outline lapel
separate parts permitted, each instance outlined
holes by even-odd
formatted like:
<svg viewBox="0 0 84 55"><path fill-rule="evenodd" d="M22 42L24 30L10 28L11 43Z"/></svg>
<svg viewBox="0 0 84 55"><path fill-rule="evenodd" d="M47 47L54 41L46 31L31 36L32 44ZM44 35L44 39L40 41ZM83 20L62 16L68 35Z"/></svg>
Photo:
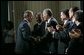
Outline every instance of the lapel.
<svg viewBox="0 0 84 55"><path fill-rule="evenodd" d="M25 20L23 21L26 22L31 29L30 22L26 20Z"/></svg>
<svg viewBox="0 0 84 55"><path fill-rule="evenodd" d="M26 20L24 20L25 24L26 22L28 26L30 31L31 31L31 28L30 23Z"/></svg>

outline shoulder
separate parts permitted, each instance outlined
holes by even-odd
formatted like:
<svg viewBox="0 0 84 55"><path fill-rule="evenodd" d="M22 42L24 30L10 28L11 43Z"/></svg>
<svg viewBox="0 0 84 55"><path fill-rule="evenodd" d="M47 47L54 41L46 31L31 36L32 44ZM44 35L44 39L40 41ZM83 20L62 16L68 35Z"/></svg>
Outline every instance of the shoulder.
<svg viewBox="0 0 84 55"><path fill-rule="evenodd" d="M23 27L28 27L28 25L29 24L25 23L24 22Z"/></svg>
<svg viewBox="0 0 84 55"><path fill-rule="evenodd" d="M29 27L27 23L27 22L22 21L19 26L19 27L21 30L25 30L25 28Z"/></svg>
<svg viewBox="0 0 84 55"><path fill-rule="evenodd" d="M57 20L53 17L52 19L51 17L51 21L55 21Z"/></svg>
<svg viewBox="0 0 84 55"><path fill-rule="evenodd" d="M57 22L57 20L55 18L51 18L51 22L50 20L51 24L56 24Z"/></svg>
<svg viewBox="0 0 84 55"><path fill-rule="evenodd" d="M57 18L51 18L51 22L53 22L58 23L56 19Z"/></svg>

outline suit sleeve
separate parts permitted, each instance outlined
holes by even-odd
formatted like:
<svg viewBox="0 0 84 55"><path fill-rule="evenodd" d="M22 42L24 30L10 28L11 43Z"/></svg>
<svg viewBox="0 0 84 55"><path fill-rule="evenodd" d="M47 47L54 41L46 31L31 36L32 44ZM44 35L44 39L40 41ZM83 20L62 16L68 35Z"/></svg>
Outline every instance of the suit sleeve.
<svg viewBox="0 0 84 55"><path fill-rule="evenodd" d="M30 41L31 35L31 34L29 26L25 23L21 29L22 37L23 39L28 41L29 39Z"/></svg>
<svg viewBox="0 0 84 55"><path fill-rule="evenodd" d="M48 27L53 26L54 29L56 29L57 22L52 20L53 21L49 21L51 22L47 24L49 25L47 25Z"/></svg>
<svg viewBox="0 0 84 55"><path fill-rule="evenodd" d="M67 31L62 30L64 31L60 31L59 33L59 37L60 41L65 42L63 43L68 43L70 39L68 35L69 34L65 32Z"/></svg>

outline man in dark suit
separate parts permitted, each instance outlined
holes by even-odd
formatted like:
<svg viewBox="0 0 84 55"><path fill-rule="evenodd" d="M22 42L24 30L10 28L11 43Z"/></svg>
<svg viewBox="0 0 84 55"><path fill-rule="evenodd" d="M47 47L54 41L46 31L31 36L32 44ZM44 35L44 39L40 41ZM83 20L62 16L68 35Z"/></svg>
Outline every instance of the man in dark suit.
<svg viewBox="0 0 84 55"><path fill-rule="evenodd" d="M37 22L34 26L33 32L33 36L37 38L41 38L38 36L42 36L42 21L41 16L41 12L40 12L36 14L35 17Z"/></svg>
<svg viewBox="0 0 84 55"><path fill-rule="evenodd" d="M32 11L28 10L24 12L24 17L23 21L19 24L19 26L17 30L16 37L16 43L15 52L18 54L28 54L30 50L30 44L31 42L30 41L32 37L31 36L31 31L30 26L31 28L30 23L32 21L33 13Z"/></svg>
<svg viewBox="0 0 84 55"><path fill-rule="evenodd" d="M51 9L44 9L43 13L43 17L45 21L45 34L42 38L42 45L43 43L41 52L45 54L52 54L57 53L58 44L58 40L55 38L53 34L54 32L55 31L56 31L56 25L58 24L56 19L52 17L54 16L53 15ZM51 32L49 32L49 28L51 28L51 27L55 30L53 31Z"/></svg>
<svg viewBox="0 0 84 55"><path fill-rule="evenodd" d="M75 24L77 25L74 29L73 28L71 32L69 32L69 33L71 40L70 40L67 52L67 54L83 54L83 22L82 24L83 16L83 11L81 10L79 10L75 12L74 16L75 20Z"/></svg>
<svg viewBox="0 0 84 55"><path fill-rule="evenodd" d="M41 43L40 42L40 38L44 35L44 31L45 27L44 29L45 26L43 21L42 20L41 14L42 16L41 12L39 12L35 14L35 17L37 22L34 26L34 28L32 34L33 36L36 40L33 41L34 45L32 46L33 50L32 48L32 53L35 54L40 53L40 47Z"/></svg>

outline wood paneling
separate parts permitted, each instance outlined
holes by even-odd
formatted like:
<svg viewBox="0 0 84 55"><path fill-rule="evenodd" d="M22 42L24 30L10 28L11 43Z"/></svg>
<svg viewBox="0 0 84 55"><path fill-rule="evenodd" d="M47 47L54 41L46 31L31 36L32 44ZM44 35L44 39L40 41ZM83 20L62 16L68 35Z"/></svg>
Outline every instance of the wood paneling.
<svg viewBox="0 0 84 55"><path fill-rule="evenodd" d="M80 8L80 1L12 1L11 3L13 3L14 2L13 6L14 5L14 8L13 8L15 12L14 13L15 14L15 21L14 22L15 22L15 26L17 28L18 24L19 24L23 17L22 16L23 16L23 12L28 9L28 10L32 10L34 12L34 15L35 13L40 11L42 12L45 8L49 8L52 9L53 15L60 22L59 20L61 19L59 18L60 17L59 11L63 9L69 8L73 6L78 6ZM32 28L33 28L33 26L36 22L35 18L34 17L32 22L31 25L32 24ZM14 20L13 18L12 20ZM9 6L12 7L12 6ZM11 5L11 4L10 5ZM14 18L14 17L13 17Z"/></svg>

